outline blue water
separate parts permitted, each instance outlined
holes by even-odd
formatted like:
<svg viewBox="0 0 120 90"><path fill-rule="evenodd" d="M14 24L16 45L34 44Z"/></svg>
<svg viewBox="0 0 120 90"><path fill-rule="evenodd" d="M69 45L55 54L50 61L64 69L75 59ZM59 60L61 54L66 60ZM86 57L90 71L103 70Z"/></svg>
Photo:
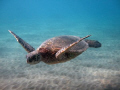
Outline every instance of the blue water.
<svg viewBox="0 0 120 90"><path fill-rule="evenodd" d="M11 0L0 0L0 90L120 90L120 42L120 0ZM102 43L102 48L90 48L82 54L74 59L70 61L64 63L52 65L48 65L42 62L38 64L34 65L30 65L26 63L26 59L25 57L27 53L19 44L15 39L8 31L10 30L14 32L23 39L30 44L35 48L39 47L40 44L46 40L53 37L63 35L71 35L83 37L87 35L93 35L89 39L97 40Z"/></svg>

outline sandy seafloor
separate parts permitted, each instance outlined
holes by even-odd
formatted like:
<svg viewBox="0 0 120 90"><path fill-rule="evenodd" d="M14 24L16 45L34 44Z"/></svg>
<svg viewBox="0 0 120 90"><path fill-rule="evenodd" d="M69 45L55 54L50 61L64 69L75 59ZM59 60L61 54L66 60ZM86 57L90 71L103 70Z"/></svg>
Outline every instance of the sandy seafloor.
<svg viewBox="0 0 120 90"><path fill-rule="evenodd" d="M18 22L14 21L13 23L4 24L0 25L1 32L0 39L0 90L120 90L120 44L119 27L117 27L113 24L107 25L102 24L101 26L97 26L87 25L83 23L77 22L73 24L65 25L64 26L65 22L61 22L57 23L57 21L49 22L39 22L32 20L33 21L25 22ZM34 65L30 65L26 63L26 59L25 56L27 53L15 39L8 31L8 29L9 29L14 32L34 47L36 48L45 40L55 36L64 35L74 35L83 37L90 34L93 35L88 39L92 39L100 41L102 43L102 47L100 48L90 48L86 51L74 59L70 61L63 63L52 65L48 65L42 62L38 64Z"/></svg>

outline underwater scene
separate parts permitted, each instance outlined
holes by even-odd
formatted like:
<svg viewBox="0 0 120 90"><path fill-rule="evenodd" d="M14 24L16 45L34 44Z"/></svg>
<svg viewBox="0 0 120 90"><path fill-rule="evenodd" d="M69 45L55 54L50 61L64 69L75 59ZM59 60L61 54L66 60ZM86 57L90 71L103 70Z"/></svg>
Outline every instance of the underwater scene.
<svg viewBox="0 0 120 90"><path fill-rule="evenodd" d="M118 0L0 0L0 90L120 90L120 1ZM94 47L88 47L83 53L67 62L54 64L50 65L42 61L36 64L32 65L27 62L26 55L31 52L27 52L24 48L31 48L27 46L21 46L14 37L8 30L10 30L13 32L26 42L28 42L24 45L31 45L35 50L45 41L49 39L57 36L70 35L80 37L84 37L88 35L92 35L86 39L91 40L95 40L101 43L101 47L96 48ZM66 54L64 54L66 48L63 48L60 53L59 57L64 58ZM66 47L63 43L57 43L58 47L62 45ZM74 49L74 52L71 54L75 54L78 49ZM54 45L60 40L56 40ZM20 40L22 44L24 42ZM61 41L65 39L63 38ZM45 52L43 49L43 53ZM49 53L52 54L53 52Z"/></svg>

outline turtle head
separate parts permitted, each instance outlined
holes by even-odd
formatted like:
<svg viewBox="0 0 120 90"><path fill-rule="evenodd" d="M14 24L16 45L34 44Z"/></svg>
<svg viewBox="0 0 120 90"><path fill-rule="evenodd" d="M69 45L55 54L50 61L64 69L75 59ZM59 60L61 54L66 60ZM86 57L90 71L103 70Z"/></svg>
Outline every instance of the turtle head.
<svg viewBox="0 0 120 90"><path fill-rule="evenodd" d="M29 53L26 55L27 61L27 63L32 65L35 64L39 63L41 61L40 56L40 55L37 50L35 51L33 51Z"/></svg>

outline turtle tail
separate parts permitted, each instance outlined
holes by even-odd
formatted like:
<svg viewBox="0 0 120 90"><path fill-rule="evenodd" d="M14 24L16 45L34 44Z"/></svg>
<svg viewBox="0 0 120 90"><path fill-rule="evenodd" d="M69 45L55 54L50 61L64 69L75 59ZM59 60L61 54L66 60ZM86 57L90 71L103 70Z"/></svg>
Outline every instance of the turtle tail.
<svg viewBox="0 0 120 90"><path fill-rule="evenodd" d="M8 30L16 39L22 46L25 50L29 53L35 50L34 48L22 39L13 32L9 30Z"/></svg>

